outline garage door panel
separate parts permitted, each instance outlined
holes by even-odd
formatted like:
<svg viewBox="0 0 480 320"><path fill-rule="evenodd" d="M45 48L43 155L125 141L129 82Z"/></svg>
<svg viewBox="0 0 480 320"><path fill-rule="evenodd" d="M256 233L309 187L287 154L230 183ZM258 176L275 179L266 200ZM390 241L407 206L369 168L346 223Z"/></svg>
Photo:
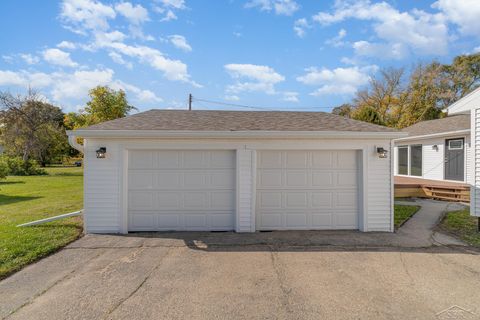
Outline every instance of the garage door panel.
<svg viewBox="0 0 480 320"><path fill-rule="evenodd" d="M128 200L129 230L133 231L178 230L232 230L234 226L235 194L235 152L230 150L224 151L216 151L155 150L151 151L129 151Z"/></svg>
<svg viewBox="0 0 480 320"><path fill-rule="evenodd" d="M284 208L287 209L297 209L299 208L304 209L308 208L308 194L304 192L285 192L285 204Z"/></svg>
<svg viewBox="0 0 480 320"><path fill-rule="evenodd" d="M311 171L312 183L312 187L331 187L334 185L333 180L334 182L334 173L326 171L313 170Z"/></svg>
<svg viewBox="0 0 480 320"><path fill-rule="evenodd" d="M306 153L302 151L290 151L288 152L281 152L284 154L285 162L285 167L288 168L307 168L309 163L309 154Z"/></svg>
<svg viewBox="0 0 480 320"><path fill-rule="evenodd" d="M269 192L257 191L257 196L259 200L260 206L262 208L268 209L268 208L272 209L273 208L282 208L282 193L280 192Z"/></svg>
<svg viewBox="0 0 480 320"><path fill-rule="evenodd" d="M357 196L358 173L356 167L356 151L265 151L259 151L257 157L258 161L257 174L257 200L256 204L257 228L261 230L284 229L358 229L358 201ZM272 166L281 166L272 170Z"/></svg>
<svg viewBox="0 0 480 320"><path fill-rule="evenodd" d="M286 177L285 186L290 187L304 187L309 185L308 172L305 170L286 170Z"/></svg>
<svg viewBox="0 0 480 320"><path fill-rule="evenodd" d="M262 152L258 154L258 167L261 168L282 168L282 152L278 151L262 151Z"/></svg>

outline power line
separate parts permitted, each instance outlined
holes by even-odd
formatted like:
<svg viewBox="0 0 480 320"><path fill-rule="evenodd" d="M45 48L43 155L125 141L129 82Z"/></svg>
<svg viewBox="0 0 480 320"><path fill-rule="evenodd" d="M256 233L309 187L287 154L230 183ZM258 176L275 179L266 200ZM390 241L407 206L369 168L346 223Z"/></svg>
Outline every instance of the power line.
<svg viewBox="0 0 480 320"><path fill-rule="evenodd" d="M289 109L293 109L291 108L282 108L274 107L258 106L246 105L231 103L224 102L198 98L192 96L192 101L194 101L210 103L218 105L237 107L242 108L255 109L269 111L275 111ZM329 107L311 107L313 106L305 107L299 107L297 106L293 108L296 109L311 109L309 110L318 109L332 109Z"/></svg>

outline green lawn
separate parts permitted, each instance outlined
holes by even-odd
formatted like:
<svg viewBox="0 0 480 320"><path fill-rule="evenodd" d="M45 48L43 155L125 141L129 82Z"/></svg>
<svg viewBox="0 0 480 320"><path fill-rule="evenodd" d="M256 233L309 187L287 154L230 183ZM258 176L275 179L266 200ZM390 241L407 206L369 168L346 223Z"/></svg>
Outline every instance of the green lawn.
<svg viewBox="0 0 480 320"><path fill-rule="evenodd" d="M67 168L57 167L47 168L49 176L30 176L26 177L12 176L0 181L0 279L32 262L57 250L80 236L82 231L81 217L74 217L37 226L16 228L16 225L27 222L78 210L82 208L83 190L83 172L82 168L71 167Z"/></svg>
<svg viewBox="0 0 480 320"><path fill-rule="evenodd" d="M404 223L420 209L420 207L419 206L411 205L399 205L395 204L394 207L394 224L395 228L398 228Z"/></svg>
<svg viewBox="0 0 480 320"><path fill-rule="evenodd" d="M446 214L440 225L440 228L458 237L465 242L473 246L480 247L480 234L477 230L477 217L472 217L469 212L470 208L468 208L458 211L453 211Z"/></svg>

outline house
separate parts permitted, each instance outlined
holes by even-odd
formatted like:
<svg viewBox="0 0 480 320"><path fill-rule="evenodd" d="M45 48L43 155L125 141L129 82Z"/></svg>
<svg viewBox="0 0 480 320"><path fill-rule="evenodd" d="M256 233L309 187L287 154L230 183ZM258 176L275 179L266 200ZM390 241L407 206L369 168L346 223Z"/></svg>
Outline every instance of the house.
<svg viewBox="0 0 480 320"><path fill-rule="evenodd" d="M150 110L123 118L68 132L70 144L84 152L84 218L86 233L125 233L133 231L163 231L167 230L190 231L213 231L234 230L238 232L250 232L267 230L357 229L363 231L393 231L393 204L392 157L393 139L406 136L396 130L321 112L207 111ZM84 146L77 145L76 136L84 138Z"/></svg>
<svg viewBox="0 0 480 320"><path fill-rule="evenodd" d="M471 119L471 152L472 156L470 160L471 172L472 172L470 180L471 187L470 188L470 214L473 216L480 217L480 155L478 153L480 150L480 88L478 88L453 104L447 110L449 115L454 115L463 114L470 115ZM479 219L479 227L480 225L480 218Z"/></svg>
<svg viewBox="0 0 480 320"><path fill-rule="evenodd" d="M407 137L400 138L395 140L394 159L394 171L395 175L419 178L431 180L443 180L468 183L471 183L473 178L473 169L471 165L471 159L473 156L470 146L470 114L458 114L435 120L423 121L404 129L401 131L408 133Z"/></svg>

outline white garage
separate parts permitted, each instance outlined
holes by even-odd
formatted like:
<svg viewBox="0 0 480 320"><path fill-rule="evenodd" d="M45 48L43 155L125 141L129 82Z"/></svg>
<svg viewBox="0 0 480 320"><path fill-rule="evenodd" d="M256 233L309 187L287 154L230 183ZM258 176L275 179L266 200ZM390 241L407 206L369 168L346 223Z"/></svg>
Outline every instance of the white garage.
<svg viewBox="0 0 480 320"><path fill-rule="evenodd" d="M357 151L333 151L329 150L313 151L289 150L291 151L258 151L257 171L256 212L258 230L289 230L342 229L358 229L358 184Z"/></svg>
<svg viewBox="0 0 480 320"><path fill-rule="evenodd" d="M396 130L320 112L272 112L151 110L86 128L68 132L70 143L84 153L84 221L86 233L123 233L143 231L223 231L250 232L265 230L303 230L356 229L363 231L393 231L393 188L391 151L393 139L406 135ZM84 146L77 145L76 137L84 137Z"/></svg>
<svg viewBox="0 0 480 320"><path fill-rule="evenodd" d="M184 231L200 230L205 231L222 230L234 230L235 194L235 151L189 151L166 150L156 151L135 150L129 153L128 178L128 209L129 231L163 231L167 230Z"/></svg>

